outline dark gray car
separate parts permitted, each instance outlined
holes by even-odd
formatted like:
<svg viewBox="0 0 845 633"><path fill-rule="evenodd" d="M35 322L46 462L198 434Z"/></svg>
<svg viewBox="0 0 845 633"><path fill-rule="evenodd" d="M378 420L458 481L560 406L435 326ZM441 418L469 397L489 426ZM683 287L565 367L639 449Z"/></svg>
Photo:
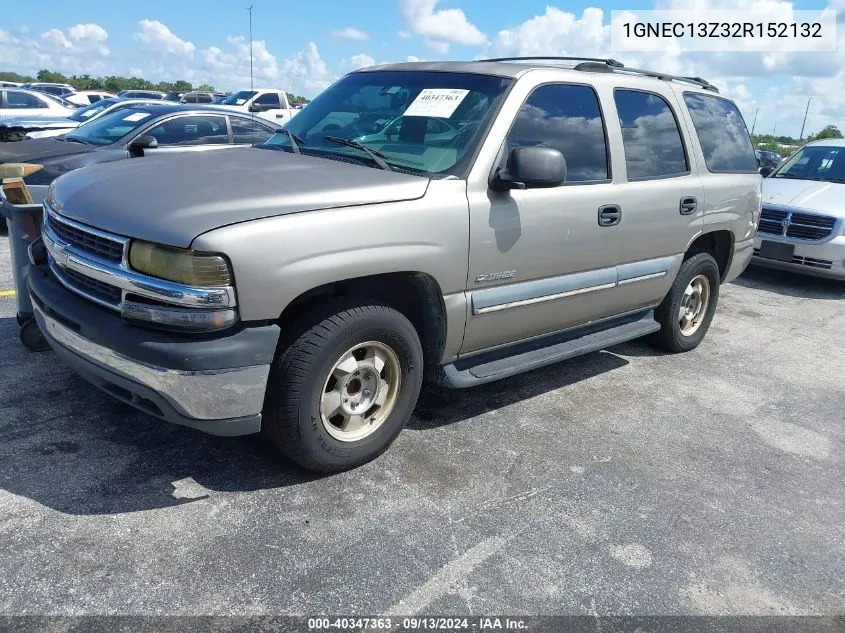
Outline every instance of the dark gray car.
<svg viewBox="0 0 845 633"><path fill-rule="evenodd" d="M13 162L37 163L43 165L43 169L28 177L27 184L36 185L48 184L62 174L86 166L148 155L179 152L201 152L262 143L272 136L276 128L268 122L248 115L240 115L209 108L184 106L173 104L144 104L120 109L79 126L70 133L60 137L27 140L0 145L0 163Z"/></svg>

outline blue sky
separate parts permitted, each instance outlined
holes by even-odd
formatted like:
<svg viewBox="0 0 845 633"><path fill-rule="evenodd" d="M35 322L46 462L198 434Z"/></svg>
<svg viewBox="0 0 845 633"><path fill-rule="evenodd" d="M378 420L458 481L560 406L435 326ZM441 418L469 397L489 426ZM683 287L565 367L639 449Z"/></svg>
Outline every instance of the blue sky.
<svg viewBox="0 0 845 633"><path fill-rule="evenodd" d="M556 2L537 0L367 0L356 2L334 0L302 1L254 0L253 26L256 84L279 87L310 97L343 73L366 64L413 59L469 59L487 55L554 54L609 55L610 11L664 8L750 8L752 4L808 10L839 9L845 14L845 0L802 0L794 3L771 0L684 0ZM182 78L198 83L209 81L221 89L236 89L249 83L247 0L237 3L212 0L146 0L142 2L40 0L37 4L5 2L0 30L0 69L32 73L43 67L72 74L136 74L152 80ZM807 98L814 96L807 127L811 132L829 123L845 126L845 95L841 89L845 75L845 46L832 53L763 53L721 54L704 53L613 55L626 63L672 72L705 76L738 102L750 126L759 107L757 129L798 136ZM840 22L839 42L845 42L845 24Z"/></svg>

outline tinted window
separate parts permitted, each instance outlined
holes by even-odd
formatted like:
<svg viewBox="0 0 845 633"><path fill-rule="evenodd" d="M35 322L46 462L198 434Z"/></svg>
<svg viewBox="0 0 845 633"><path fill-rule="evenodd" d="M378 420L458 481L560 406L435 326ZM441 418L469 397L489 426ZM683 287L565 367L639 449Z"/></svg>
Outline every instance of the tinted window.
<svg viewBox="0 0 845 633"><path fill-rule="evenodd" d="M230 117L230 121L232 128L234 144L245 144L264 143L272 137L274 133L273 130L253 120Z"/></svg>
<svg viewBox="0 0 845 633"><path fill-rule="evenodd" d="M685 93L684 97L700 142L708 170L712 172L756 172L757 168L755 156L750 136L743 118L735 105L726 99L695 93ZM780 160L770 153L765 151L764 156L771 160Z"/></svg>
<svg viewBox="0 0 845 633"><path fill-rule="evenodd" d="M47 104L37 97L28 93L17 91L7 91L7 108L46 108Z"/></svg>
<svg viewBox="0 0 845 633"><path fill-rule="evenodd" d="M222 103L226 105L243 105L257 93L254 91L240 91L236 93L225 99Z"/></svg>
<svg viewBox="0 0 845 633"><path fill-rule="evenodd" d="M538 87L530 96L519 112L507 139L507 152L518 146L543 146L558 149L565 157L567 164L567 182L578 182L604 180L609 179L605 134L597 95L592 88L586 86L552 84ZM501 159L507 161L507 153Z"/></svg>
<svg viewBox="0 0 845 633"><path fill-rule="evenodd" d="M629 90L616 90L614 96L621 125L628 176L628 179L654 178L682 174L688 172L688 166L677 122L669 105L664 99L656 94Z"/></svg>
<svg viewBox="0 0 845 633"><path fill-rule="evenodd" d="M255 103L262 105L268 105L274 108L281 108L281 105L279 95L274 93L265 93L256 99Z"/></svg>
<svg viewBox="0 0 845 633"><path fill-rule="evenodd" d="M804 147L788 160L784 164L778 171L773 174L773 178L797 179L839 183L845 183L845 147L840 146L809 145Z"/></svg>
<svg viewBox="0 0 845 633"><path fill-rule="evenodd" d="M106 145L116 142L129 134L134 130L150 122L154 114L140 107L126 107L103 115L92 120L87 121L68 134L67 138L77 139L95 145Z"/></svg>
<svg viewBox="0 0 845 633"><path fill-rule="evenodd" d="M211 144L228 144L228 133L224 116L204 116L179 117L168 120L145 133L158 139L159 145L180 146L187 146Z"/></svg>

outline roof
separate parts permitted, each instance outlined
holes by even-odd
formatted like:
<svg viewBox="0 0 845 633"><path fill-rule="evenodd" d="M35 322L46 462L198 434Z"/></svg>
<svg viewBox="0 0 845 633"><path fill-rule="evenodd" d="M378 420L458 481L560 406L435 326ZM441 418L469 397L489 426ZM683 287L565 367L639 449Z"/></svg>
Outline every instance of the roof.
<svg viewBox="0 0 845 633"><path fill-rule="evenodd" d="M529 71L541 68L545 69L549 68L575 72L596 72L643 76L670 81L678 81L691 84L715 92L719 92L712 84L698 77L683 77L647 70L628 67L613 59L562 57L541 57L505 58L469 61L408 62L371 66L357 72L392 71L431 72L449 72L490 75L511 78L516 78Z"/></svg>
<svg viewBox="0 0 845 633"><path fill-rule="evenodd" d="M841 147L845 146L845 139L837 138L831 138L829 139L821 139L812 141L807 143L807 145L832 146L833 147Z"/></svg>

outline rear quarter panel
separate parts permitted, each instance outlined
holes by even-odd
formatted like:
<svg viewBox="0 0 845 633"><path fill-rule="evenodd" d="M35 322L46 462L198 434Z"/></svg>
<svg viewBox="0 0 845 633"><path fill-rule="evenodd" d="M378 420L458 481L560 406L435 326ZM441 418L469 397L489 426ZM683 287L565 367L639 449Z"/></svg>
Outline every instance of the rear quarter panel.
<svg viewBox="0 0 845 633"><path fill-rule="evenodd" d="M698 90L682 84L671 84L682 106L680 111L691 137L691 147L703 186L704 211L701 233L723 230L731 232L734 240L735 257L750 257L750 250L760 213L762 198L762 177L757 173L716 173L708 170L700 141L691 116L684 100L684 92L690 92L710 96L725 97L703 90ZM692 241L698 238L700 234L695 236Z"/></svg>

